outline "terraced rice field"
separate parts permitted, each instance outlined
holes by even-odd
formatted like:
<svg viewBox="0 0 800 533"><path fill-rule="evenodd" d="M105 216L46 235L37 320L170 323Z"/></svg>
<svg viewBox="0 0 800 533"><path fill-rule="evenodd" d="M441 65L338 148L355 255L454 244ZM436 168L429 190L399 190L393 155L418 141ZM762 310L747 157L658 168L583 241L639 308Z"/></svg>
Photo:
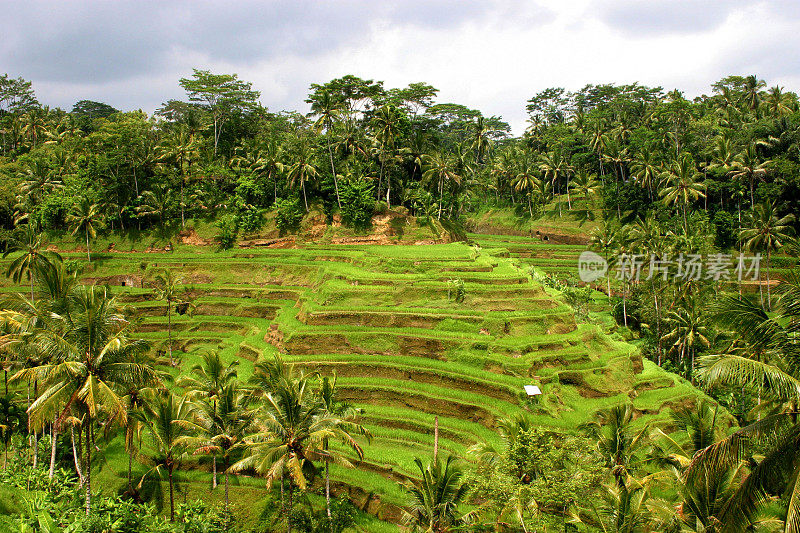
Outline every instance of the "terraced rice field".
<svg viewBox="0 0 800 533"><path fill-rule="evenodd" d="M183 247L172 253L106 253L95 261L93 271L84 273L84 281L118 285L114 291L143 318L138 333L153 342L166 362L167 319L165 302L155 301L148 279L155 270L170 267L184 278L187 298L193 300L192 313L172 315L173 348L180 363L173 373L186 372L206 349L218 350L227 360L240 360L240 376L247 379L256 360L280 354L287 362L326 374L336 372L342 396L364 410L363 421L375 437L359 469L332 468L336 493L346 493L364 508L384 518L396 518L405 498L399 483L414 475L413 458L432 454L434 418L439 416L440 452L463 456L471 444L498 439L493 429L498 420L526 410L539 424L570 430L588 419L596 410L628 400L648 419L665 418L668 407L694 400L698 394L687 382L643 360L634 347L604 332L600 324L576 322L572 309L555 293L532 280L530 266L559 269L576 264L581 247L546 245L521 238L480 236L479 246L460 243L422 246L307 246L295 249L259 249L214 253L206 248ZM544 394L533 401L525 395L523 385L539 384ZM463 281L464 301L457 301L453 280ZM119 468L112 464L112 473L122 481L127 464L120 461ZM207 474L195 471L184 475L200 484ZM257 480L240 480L241 488L258 486Z"/></svg>

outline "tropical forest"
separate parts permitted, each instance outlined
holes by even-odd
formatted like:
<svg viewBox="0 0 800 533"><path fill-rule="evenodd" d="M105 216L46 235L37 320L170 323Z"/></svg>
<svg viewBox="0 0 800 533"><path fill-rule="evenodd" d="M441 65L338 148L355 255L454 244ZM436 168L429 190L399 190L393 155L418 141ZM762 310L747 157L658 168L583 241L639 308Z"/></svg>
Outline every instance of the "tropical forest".
<svg viewBox="0 0 800 533"><path fill-rule="evenodd" d="M232 72L197 68L173 80L174 95L151 113L84 98L69 109L40 102L36 83L11 72L0 76L0 491L0 531L58 533L379 532L800 532L800 244L800 110L797 93L759 75L728 75L696 95L638 83L603 83L530 91L524 130L517 131L502 117L444 99L429 83L391 84L350 74L311 84L293 112L272 109L255 84Z"/></svg>

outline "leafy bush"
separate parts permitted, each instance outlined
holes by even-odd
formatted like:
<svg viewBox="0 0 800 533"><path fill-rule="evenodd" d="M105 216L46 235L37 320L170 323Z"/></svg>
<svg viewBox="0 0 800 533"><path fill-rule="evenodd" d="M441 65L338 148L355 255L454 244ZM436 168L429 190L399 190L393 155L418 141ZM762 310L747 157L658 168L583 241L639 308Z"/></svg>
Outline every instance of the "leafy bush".
<svg viewBox="0 0 800 533"><path fill-rule="evenodd" d="M297 199L278 199L274 205L276 209L276 225L280 232L291 231L297 229L303 217L303 210Z"/></svg>
<svg viewBox="0 0 800 533"><path fill-rule="evenodd" d="M231 249L236 243L238 232L238 219L232 214L225 214L216 222L216 226L220 231L216 238L219 244L222 249Z"/></svg>
<svg viewBox="0 0 800 533"><path fill-rule="evenodd" d="M365 229L370 225L375 203L372 197L373 193L373 186L364 180L353 180L342 183L340 191L340 195L342 202L341 214L344 223L359 229Z"/></svg>
<svg viewBox="0 0 800 533"><path fill-rule="evenodd" d="M246 205L239 213L239 227L245 232L253 232L259 230L263 225L264 221L260 210L251 205Z"/></svg>
<svg viewBox="0 0 800 533"><path fill-rule="evenodd" d="M463 280L459 278L448 280L447 284L448 290L448 300L452 300L458 303L462 303L464 301L466 294L465 285Z"/></svg>

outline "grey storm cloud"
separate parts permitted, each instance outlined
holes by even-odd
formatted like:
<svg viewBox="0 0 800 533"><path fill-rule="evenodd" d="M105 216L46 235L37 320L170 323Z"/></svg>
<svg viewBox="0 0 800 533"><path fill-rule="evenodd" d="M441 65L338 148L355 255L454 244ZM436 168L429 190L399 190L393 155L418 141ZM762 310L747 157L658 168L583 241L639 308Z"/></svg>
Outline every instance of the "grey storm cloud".
<svg viewBox="0 0 800 533"><path fill-rule="evenodd" d="M304 57L354 44L368 35L371 24L382 20L405 25L446 29L469 19L482 16L489 6L489 2L454 0L435 2L420 0L398 3L359 1L225 2L197 1L87 2L51 1L9 3L0 22L0 59L6 69L38 80L78 83L100 83L159 72L168 67L168 60L187 52L201 54L213 61L224 61L245 64L270 59L279 55Z"/></svg>
<svg viewBox="0 0 800 533"><path fill-rule="evenodd" d="M274 110L303 108L309 84L349 73L398 85L425 80L441 90L441 98L503 115L519 130L524 129L526 99L548 86L564 86L572 91L588 83L640 81L651 85L676 86L695 94L707 91L710 84L726 74L756 74L797 91L800 85L800 50L796 37L800 31L800 0L459 0L0 0L0 72L32 80L40 102L67 108L82 98L107 102L119 108L152 111L169 98L184 98L178 79L190 75L192 67L238 73L262 93L262 103Z"/></svg>
<svg viewBox="0 0 800 533"><path fill-rule="evenodd" d="M599 3L596 9L597 15L604 23L629 36L644 38L669 34L687 34L712 30L720 26L735 9L748 4L747 0L608 0Z"/></svg>

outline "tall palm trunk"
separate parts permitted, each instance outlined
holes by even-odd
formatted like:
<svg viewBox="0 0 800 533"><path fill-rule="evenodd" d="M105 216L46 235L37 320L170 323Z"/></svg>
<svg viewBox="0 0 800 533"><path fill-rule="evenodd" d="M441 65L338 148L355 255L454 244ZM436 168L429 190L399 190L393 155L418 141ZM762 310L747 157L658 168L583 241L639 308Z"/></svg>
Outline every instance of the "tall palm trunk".
<svg viewBox="0 0 800 533"><path fill-rule="evenodd" d="M287 533L291 533L292 527L291 515L293 508L293 484L291 476L289 480L288 501L288 509L286 514L287 524Z"/></svg>
<svg viewBox="0 0 800 533"><path fill-rule="evenodd" d="M226 455L224 464L225 464L225 508L226 516L229 512L229 476L228 467L229 469L228 461L228 457Z"/></svg>
<svg viewBox="0 0 800 533"><path fill-rule="evenodd" d="M78 476L80 486L83 486L84 482L84 478L79 459L78 448L80 448L80 442L76 448L74 429L71 425L70 430L73 456L76 472ZM80 431L79 436L80 438Z"/></svg>
<svg viewBox="0 0 800 533"><path fill-rule="evenodd" d="M57 435L56 422L57 420L54 414L53 421L51 428L51 446L50 463L48 476L51 480L54 475L57 441Z"/></svg>
<svg viewBox="0 0 800 533"><path fill-rule="evenodd" d="M217 473L216 454L212 452L212 490L216 488L218 486L217 477Z"/></svg>
<svg viewBox="0 0 800 533"><path fill-rule="evenodd" d="M131 448L128 454L128 493L133 495L132 478L132 472L133 452ZM131 447L132 449L132 444Z"/></svg>
<svg viewBox="0 0 800 533"><path fill-rule="evenodd" d="M330 531L332 533L333 529L331 507L330 485L329 466L329 461L327 456L325 462L325 484L326 506L326 510L329 526ZM328 450L328 440L329 439L325 438L323 444L323 449L326 453Z"/></svg>
<svg viewBox="0 0 800 533"><path fill-rule="evenodd" d="M338 182L333 159L332 151L330 143L330 139L328 137L327 141L327 145L332 173L334 181L336 195L338 207L341 209L341 202L338 187Z"/></svg>
<svg viewBox="0 0 800 533"><path fill-rule="evenodd" d="M85 477L85 509L86 515L90 515L91 505L91 429L91 421L87 415L87 420L85 423L85 440L86 454Z"/></svg>
<svg viewBox="0 0 800 533"><path fill-rule="evenodd" d="M90 263L91 261L90 248L89 241L89 237L88 226L85 231L86 238L87 254L87 258Z"/></svg>
<svg viewBox="0 0 800 533"><path fill-rule="evenodd" d="M767 247L766 262L766 266L767 288L767 309L771 312L771 290L770 283L771 285L770 274L770 264L771 250Z"/></svg>
<svg viewBox="0 0 800 533"><path fill-rule="evenodd" d="M174 492L173 471L173 467L171 464L168 468L169 495L170 499L170 521L174 523Z"/></svg>
<svg viewBox="0 0 800 533"><path fill-rule="evenodd" d="M437 220L441 219L442 208L443 198L443 181L440 177L439 188L440 197L439 206Z"/></svg>
<svg viewBox="0 0 800 533"><path fill-rule="evenodd" d="M167 313L168 315L168 354L171 367L174 367L174 364L172 352L171 327L171 300L167 300L168 305L168 309Z"/></svg>

